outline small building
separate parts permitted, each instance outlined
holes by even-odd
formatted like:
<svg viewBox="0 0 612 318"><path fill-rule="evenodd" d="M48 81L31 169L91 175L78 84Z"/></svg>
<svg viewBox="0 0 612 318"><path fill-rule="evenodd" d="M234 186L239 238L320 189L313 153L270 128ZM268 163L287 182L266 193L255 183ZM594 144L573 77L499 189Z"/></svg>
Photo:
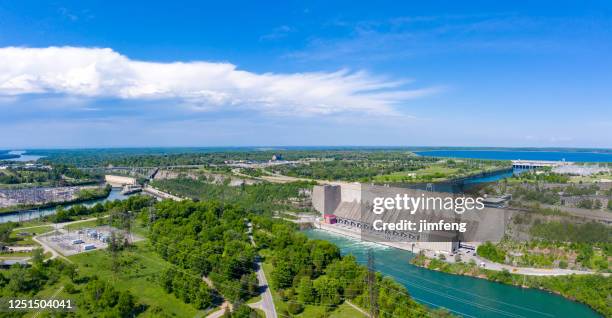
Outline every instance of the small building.
<svg viewBox="0 0 612 318"><path fill-rule="evenodd" d="M88 245L84 245L84 249L85 251L90 250L96 249L96 246L93 244L86 244Z"/></svg>
<svg viewBox="0 0 612 318"><path fill-rule="evenodd" d="M324 214L324 222L327 224L336 224L337 222L336 216L333 214Z"/></svg>
<svg viewBox="0 0 612 318"><path fill-rule="evenodd" d="M502 197L487 197L483 199L483 203L485 207L501 208L505 206L505 205L508 200Z"/></svg>
<svg viewBox="0 0 612 318"><path fill-rule="evenodd" d="M72 240L72 244L81 244L85 242L81 239L74 239L76 240Z"/></svg>
<svg viewBox="0 0 612 318"><path fill-rule="evenodd" d="M24 259L20 259L14 260L8 259L6 260L0 260L0 268L6 269L10 268L15 265L19 265L23 267L29 266L30 264Z"/></svg>

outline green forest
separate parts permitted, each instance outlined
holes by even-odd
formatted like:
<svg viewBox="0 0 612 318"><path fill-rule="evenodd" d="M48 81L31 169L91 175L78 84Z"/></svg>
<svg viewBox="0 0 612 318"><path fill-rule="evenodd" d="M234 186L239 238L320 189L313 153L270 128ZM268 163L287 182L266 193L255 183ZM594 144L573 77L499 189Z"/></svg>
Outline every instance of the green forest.
<svg viewBox="0 0 612 318"><path fill-rule="evenodd" d="M159 255L179 268L170 270L161 275L161 282L166 290L197 306L203 306L215 298L216 293L238 305L257 294L257 288L254 274L256 261L260 253L266 263L272 265L271 282L274 288L281 291L285 301L291 304L287 310L292 314L300 313L305 305L313 304L327 308L331 311L347 299L367 309L369 299L366 278L368 271L350 256L342 257L337 247L325 241L310 240L300 233L292 224L249 213L235 205L216 202L166 201L156 204L154 221L150 234L151 243ZM442 312L431 312L411 299L406 289L391 279L376 275L374 284L379 302L380 317L418 317L447 314ZM190 277L203 277L210 279L214 290L209 290L204 282L194 286ZM249 223L252 224L256 246L250 245L248 236ZM201 295L192 300L193 295Z"/></svg>

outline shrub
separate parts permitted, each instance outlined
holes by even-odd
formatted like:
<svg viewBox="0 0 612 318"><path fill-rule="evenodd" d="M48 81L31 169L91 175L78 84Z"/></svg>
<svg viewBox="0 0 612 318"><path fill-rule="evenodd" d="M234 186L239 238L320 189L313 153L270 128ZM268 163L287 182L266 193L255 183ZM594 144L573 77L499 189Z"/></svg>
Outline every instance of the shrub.
<svg viewBox="0 0 612 318"><path fill-rule="evenodd" d="M290 314L295 315L301 313L304 309L303 305L299 303L295 302L292 302L288 304L288 310Z"/></svg>
<svg viewBox="0 0 612 318"><path fill-rule="evenodd" d="M499 249L493 244L490 242L486 242L478 247L477 250L477 254L485 258L495 262L502 263L505 261L505 252Z"/></svg>

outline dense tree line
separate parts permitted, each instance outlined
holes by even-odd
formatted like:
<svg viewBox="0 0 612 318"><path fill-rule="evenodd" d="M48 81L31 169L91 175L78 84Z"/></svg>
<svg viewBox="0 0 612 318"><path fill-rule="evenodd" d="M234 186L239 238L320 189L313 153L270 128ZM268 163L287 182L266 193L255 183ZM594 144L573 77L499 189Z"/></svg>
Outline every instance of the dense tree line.
<svg viewBox="0 0 612 318"><path fill-rule="evenodd" d="M155 199L149 196L140 195L138 196L132 196L125 200L106 201L103 203L97 203L90 207L83 205L74 205L67 209L61 206L56 209L56 213L45 218L55 223L72 221L81 216L98 215L108 213L117 215L131 211L135 213L141 210L142 208L151 206L154 203Z"/></svg>
<svg viewBox="0 0 612 318"><path fill-rule="evenodd" d="M593 221L581 224L567 221L540 222L536 221L530 230L530 234L537 238L549 241L558 242L575 242L596 243L600 242L607 243L612 243L612 227Z"/></svg>
<svg viewBox="0 0 612 318"><path fill-rule="evenodd" d="M207 285L202 283L202 279L198 276L191 273L186 273L172 268L168 268L161 273L160 280L161 285L167 293L174 293L176 297L180 299L184 302L193 304L198 309L204 309L212 306L213 296Z"/></svg>
<svg viewBox="0 0 612 318"><path fill-rule="evenodd" d="M249 242L244 211L232 205L222 205L217 202L200 202L184 201L180 202L164 201L156 205L155 216L156 220L153 225L150 232L151 243L160 256L171 263L176 265L192 277L200 278L199 285L205 284L201 277L208 277L212 282L216 290L225 298L233 302L241 302L256 295L257 281L254 275L254 268L256 252ZM195 288L189 284L175 284L177 272L167 272L162 283L164 287L178 295L185 294L184 288ZM173 278L172 289L169 288L169 277ZM178 281L184 281L188 277L180 276Z"/></svg>
<svg viewBox="0 0 612 318"><path fill-rule="evenodd" d="M588 199L583 199L579 201L576 205L576 207L580 208L597 210L601 209L603 205L601 201L597 199L590 199L586 198Z"/></svg>
<svg viewBox="0 0 612 318"><path fill-rule="evenodd" d="M295 230L293 226L280 222L258 217L255 221L256 227L255 236L258 246L271 252L270 263L274 266L271 275L271 283L279 292L288 306L287 311L284 315L300 313L305 305L320 305L330 310L345 301L349 300L368 310L370 302L367 280L369 274L366 268L358 264L353 256L342 257L338 248L334 245L326 241L308 239L305 235ZM376 274L373 283L379 310L379 317L424 317L436 315L427 309L413 301L405 288L390 278Z"/></svg>
<svg viewBox="0 0 612 318"><path fill-rule="evenodd" d="M29 154L46 156L39 161L46 162L64 163L82 167L105 166L111 165L116 166L151 166L194 165L223 164L227 160L242 161L269 161L274 154L278 154L279 150L259 150L246 148L149 148L97 149L53 150L46 150L30 151ZM338 159L344 158L353 159L373 158L372 159L404 156L410 152L403 150L367 149L345 149L331 149L327 150L307 149L293 149L281 151L285 160L294 160L311 158Z"/></svg>
<svg viewBox="0 0 612 318"><path fill-rule="evenodd" d="M79 277L75 266L60 260L50 260L44 261L42 250L38 249L33 252L31 266L14 265L8 270L0 271L0 297L32 297L45 288L52 286L58 288L63 284L67 293L75 295L71 298L76 299L77 316L90 316L94 313L96 317L132 317L143 308L136 304L133 295L126 291L119 292L108 282L101 281L95 277ZM15 312L12 316L23 317L27 312ZM82 286L79 291L75 288L74 283L78 283Z"/></svg>
<svg viewBox="0 0 612 318"><path fill-rule="evenodd" d="M540 170L536 171L528 171L520 173L509 178L512 180L518 180L524 182L535 182L558 183L565 183L569 182L570 178L568 175L561 174L548 171L550 169L545 169L544 171Z"/></svg>
<svg viewBox="0 0 612 318"><path fill-rule="evenodd" d="M4 170L0 171L0 184L40 184L44 183L50 185L60 186L65 185L74 185L94 182L100 179L100 176L90 174L69 165L58 163L54 163L51 168L33 168L24 166L10 167Z"/></svg>
<svg viewBox="0 0 612 318"><path fill-rule="evenodd" d="M134 317L136 313L144 308L135 304L135 299L133 295L127 291L117 291L110 282L100 280L96 277L92 277L85 285L82 290L81 298L79 302L80 310L84 311L91 315L98 317L116 317L125 318Z"/></svg>
<svg viewBox="0 0 612 318"><path fill-rule="evenodd" d="M390 174L396 172L406 172L415 171L431 164L437 160L431 158L411 156L406 154L401 158L376 158L354 159L340 158L332 160L310 162L305 164L276 166L272 169L278 173L289 176L323 180L369 181L373 178L380 175Z"/></svg>
<svg viewBox="0 0 612 318"><path fill-rule="evenodd" d="M600 190L599 186L595 184L592 184L588 186L583 186L571 185L564 188L562 190L566 196L577 196L590 195L594 195Z"/></svg>
<svg viewBox="0 0 612 318"><path fill-rule="evenodd" d="M519 186L511 187L511 192L513 196L513 200L532 201L538 202L540 203L553 205L559 203L561 198L557 191L540 189L532 189L528 187Z"/></svg>
<svg viewBox="0 0 612 318"><path fill-rule="evenodd" d="M32 266L28 267L20 265L13 265L8 271L0 271L0 294L2 297L21 296L27 296L35 294L40 289L47 284L53 284L59 280L62 274L68 275L69 268L63 262L55 261L43 262L43 255L42 250L38 249L33 251Z"/></svg>
<svg viewBox="0 0 612 318"><path fill-rule="evenodd" d="M14 228L15 228L19 225L18 224L14 222L8 222L4 223L0 223L0 248L1 248L5 245L7 245L10 241L10 235Z"/></svg>
<svg viewBox="0 0 612 318"><path fill-rule="evenodd" d="M224 204L214 201L199 202L185 201L162 201L155 206L155 221L150 232L151 244L162 257L172 264L176 264L177 269L166 270L160 278L160 283L166 290L189 302L195 301L185 295L207 290L201 276L209 279L218 293L235 304L241 303L257 294L257 281L254 271L258 248L272 253L271 262L274 267L269 282L282 293L294 313L300 312L302 304L318 304L333 308L348 298L366 309L369 302L366 280L368 272L351 257L341 257L339 249L330 242L318 240L310 240L291 225L253 214L234 204ZM381 316L423 317L432 314L422 306L413 301L405 288L388 278L377 275L375 279ZM253 224L256 249L249 241L249 221ZM209 294L205 293L201 295L206 299Z"/></svg>
<svg viewBox="0 0 612 318"><path fill-rule="evenodd" d="M289 201L290 198L294 198L303 197L301 190L312 188L313 183L305 182L295 182L283 184L270 183L266 182L256 184L233 187L226 184L216 184L207 182L203 180L181 179L172 179L168 180L153 181L152 185L164 191L193 199L202 201L215 200L236 205L250 212L259 213L269 212L281 208L289 208L294 209Z"/></svg>

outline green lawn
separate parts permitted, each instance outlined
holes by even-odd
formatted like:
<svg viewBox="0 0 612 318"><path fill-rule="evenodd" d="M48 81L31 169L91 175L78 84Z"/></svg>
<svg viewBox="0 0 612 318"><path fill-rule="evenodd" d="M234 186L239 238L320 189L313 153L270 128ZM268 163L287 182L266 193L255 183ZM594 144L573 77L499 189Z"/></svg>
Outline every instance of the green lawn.
<svg viewBox="0 0 612 318"><path fill-rule="evenodd" d="M92 221L88 221L76 223L68 225L67 225L63 228L70 231L73 231L84 228L90 228L98 226L98 220L90 220ZM106 219L104 219L102 220L106 222Z"/></svg>
<svg viewBox="0 0 612 318"><path fill-rule="evenodd" d="M39 245L33 241L32 238L35 235L52 231L54 226L48 225L44 226L36 227L20 230L21 229L16 229L11 232L10 237L11 240L10 245L26 246L35 245ZM21 232L26 232L32 234L27 236L21 236L17 235Z"/></svg>
<svg viewBox="0 0 612 318"><path fill-rule="evenodd" d="M18 227L28 227L44 225L51 225L51 223L37 218L38 219L26 220L28 221L16 222L18 223Z"/></svg>
<svg viewBox="0 0 612 318"><path fill-rule="evenodd" d="M253 297L246 301L247 304L257 303L257 302L261 301L262 297L261 295L256 295L258 296Z"/></svg>
<svg viewBox="0 0 612 318"><path fill-rule="evenodd" d="M147 249L146 242L139 242L132 250L123 252L121 258L122 268L117 272L111 271L111 259L107 251L98 251L79 254L69 257L73 261L79 266L79 272L83 275L89 276L96 275L102 279L109 281L119 290L128 290L136 297L138 302L148 305L148 309L138 317L157 317L160 313L155 313L154 309L175 317L184 317L205 316L203 311L196 310L193 306L184 303L173 295L166 293L156 281L160 272L166 267L171 265L162 259L153 252Z"/></svg>
<svg viewBox="0 0 612 318"><path fill-rule="evenodd" d="M457 176L459 169L438 165L433 165L413 171L404 171L381 175L375 177L372 179L376 182L410 182L433 181L440 181Z"/></svg>
<svg viewBox="0 0 612 318"><path fill-rule="evenodd" d="M19 251L21 252L4 252L0 253L0 259L18 259L23 257L27 257L31 256L31 252L25 252Z"/></svg>
<svg viewBox="0 0 612 318"><path fill-rule="evenodd" d="M325 306L311 305L305 305L303 312L297 315L293 315L292 317L312 318L324 317L337 318L358 318L366 316L346 303L343 303L326 315L325 314ZM283 309L287 309L288 303L282 301L282 300L276 291L270 286L272 293L275 306L277 313L282 313ZM272 264L268 263L264 263L263 268L269 283L270 283L270 274L273 268Z"/></svg>

